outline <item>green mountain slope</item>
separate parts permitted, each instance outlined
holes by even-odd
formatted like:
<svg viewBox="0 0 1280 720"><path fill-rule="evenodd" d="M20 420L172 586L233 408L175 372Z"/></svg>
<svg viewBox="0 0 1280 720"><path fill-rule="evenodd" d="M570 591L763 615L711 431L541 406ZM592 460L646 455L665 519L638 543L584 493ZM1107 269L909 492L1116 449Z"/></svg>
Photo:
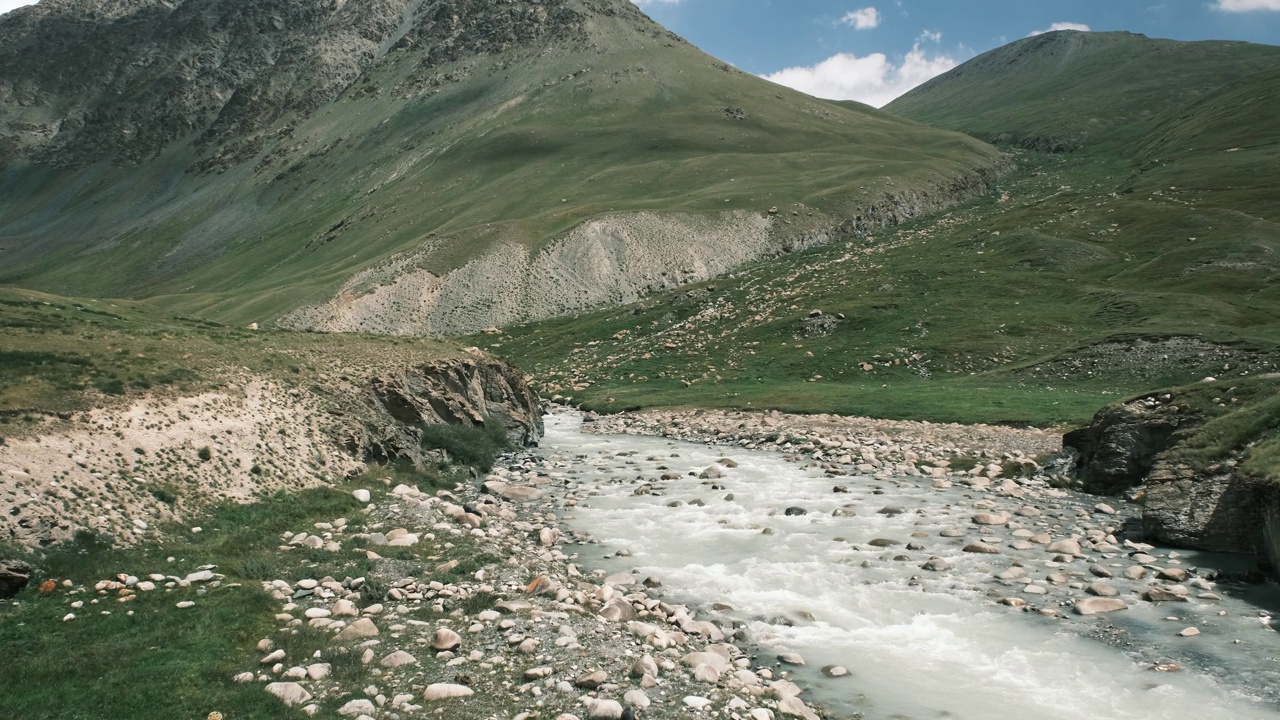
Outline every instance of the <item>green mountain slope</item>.
<svg viewBox="0 0 1280 720"><path fill-rule="evenodd" d="M740 271L731 277L618 310L509 329L507 334L474 339L511 356L544 381L544 390L603 408L671 404L788 409L948 421L1085 422L1099 405L1151 389L1197 382L1207 376L1240 381L1280 369L1280 222L1274 188L1280 187L1277 48L1236 44L1171 43L1122 34L1063 33L1022 41L976 59L889 106L919 119L949 118L948 128L989 128L991 138L1092 138L1079 153L1017 152L1019 170L1001 179L995 192L949 211ZM1116 58L1141 59L1144 47L1161 50L1157 58L1120 71ZM1056 93L1045 67L1074 83ZM1183 72L1200 62L1202 73Z"/></svg>
<svg viewBox="0 0 1280 720"><path fill-rule="evenodd" d="M927 124L958 130L989 141L1051 151L1070 150L1103 142L1127 143L1143 133L1143 124L1164 112L1190 104L1230 83L1259 72L1275 69L1280 62L1280 47L1237 42L1186 42L1148 38L1139 34L1059 31L1026 38L982 55L918 87L886 106L886 110Z"/></svg>
<svg viewBox="0 0 1280 720"><path fill-rule="evenodd" d="M826 240L837 226L897 221L981 191L1003 161L995 150L964 136L925 127L869 108L842 109L738 72L662 29L624 0L394 0L317 7L297 0L257 0L229 12L224 0L190 0L175 7L148 1L102 3L96 14L77 11L81 4L54 0L0 18L0 76L15 79L0 92L5 167L0 175L0 281L68 294L149 297L174 308L232 322L267 321L310 302L312 311L291 317L294 326L438 333L555 314L708 277L736 263ZM586 220L603 223L550 261L549 269L536 264Z"/></svg>

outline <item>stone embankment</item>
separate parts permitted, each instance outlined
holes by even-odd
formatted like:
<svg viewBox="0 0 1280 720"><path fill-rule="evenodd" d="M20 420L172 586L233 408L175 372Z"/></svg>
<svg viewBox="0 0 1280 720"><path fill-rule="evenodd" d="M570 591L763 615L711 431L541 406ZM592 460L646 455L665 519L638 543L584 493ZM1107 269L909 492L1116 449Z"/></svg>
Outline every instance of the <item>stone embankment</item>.
<svg viewBox="0 0 1280 720"><path fill-rule="evenodd" d="M39 429L0 443L0 541L23 546L41 546L70 539L79 529L108 534L124 545L156 536L157 527L220 501L248 501L265 493L324 485L363 470L365 462L406 458L419 464L424 458L415 433L418 425L444 422L477 423L491 417L507 426L517 442L535 442L542 432L540 403L516 368L483 355L407 367L346 368L326 386L259 376L245 370L228 372L221 389L188 396L155 395L124 405L109 405L33 426Z"/></svg>

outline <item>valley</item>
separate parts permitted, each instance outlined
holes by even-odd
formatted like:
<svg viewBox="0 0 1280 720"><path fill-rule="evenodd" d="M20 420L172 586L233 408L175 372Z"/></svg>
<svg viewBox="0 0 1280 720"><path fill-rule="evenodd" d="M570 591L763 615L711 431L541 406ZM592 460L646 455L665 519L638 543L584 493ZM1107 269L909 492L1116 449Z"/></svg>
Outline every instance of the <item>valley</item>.
<svg viewBox="0 0 1280 720"><path fill-rule="evenodd" d="M106 717L596 720L985 717L1269 717L1279 704L1272 621L1280 602L1280 81L1280 46L1236 41L1173 41L1126 32L1037 32L937 72L883 108L804 95L708 55L627 0L250 0L46 0L0 16L0 718L90 720Z"/></svg>

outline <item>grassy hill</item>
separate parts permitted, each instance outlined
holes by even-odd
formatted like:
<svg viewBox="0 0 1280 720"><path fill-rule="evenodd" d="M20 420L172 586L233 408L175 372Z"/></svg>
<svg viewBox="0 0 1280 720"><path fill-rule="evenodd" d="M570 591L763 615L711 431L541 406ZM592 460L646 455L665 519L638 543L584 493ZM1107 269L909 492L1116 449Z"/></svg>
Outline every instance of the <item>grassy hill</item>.
<svg viewBox="0 0 1280 720"><path fill-rule="evenodd" d="M952 421L1012 421L1047 425L1084 423L1098 406L1154 388L1187 384L1209 376L1244 379L1280 368L1280 227L1273 187L1280 186L1276 147L1278 48L1235 43L1172 43L1131 35L1065 33L1027 39L977 58L893 103L889 110L1000 140L1086 138L1082 152L1057 154L1028 150L1018 152L1019 169L990 194L943 213L744 270L728 278L618 310L511 329L503 337L479 339L546 380L545 390L603 408L671 404L768 408Z"/></svg>
<svg viewBox="0 0 1280 720"><path fill-rule="evenodd" d="M1168 111L1190 105L1229 84L1280 65L1280 47L1238 42L1181 42L1122 32L1106 33L1059 31L1027 38L986 53L912 90L884 108L890 112L939 127L954 129L993 142L1050 151L1071 150L1103 143L1122 145L1145 133L1147 122Z"/></svg>
<svg viewBox="0 0 1280 720"><path fill-rule="evenodd" d="M868 108L839 108L730 68L661 28L624 0L565 0L507 3L468 0L350 4L323 18L297 0L256 0L238 21L220 11L222 0L194 0L161 17L150 3L116 4L125 10L99 24L70 22L64 4L46 3L2 18L0 68L38 90L0 97L0 117L9 122L7 165L0 172L0 281L63 294L148 298L179 311L235 323L269 320L302 304L329 299L352 274L407 251L410 265L442 275L504 244L536 252L589 218L649 210L711 217L734 209L764 216L772 207L804 205L803 220L774 222L777 247L853 218L888 194L938 190L1000 163L996 150L964 136L923 126ZM124 60L131 42L153 59L142 71ZM200 70L210 54L224 58L229 68ZM130 102L117 102L108 81L123 85ZM43 34L66 41L32 45ZM201 92L168 93L175 83ZM67 87L66 76L76 72L82 83Z"/></svg>

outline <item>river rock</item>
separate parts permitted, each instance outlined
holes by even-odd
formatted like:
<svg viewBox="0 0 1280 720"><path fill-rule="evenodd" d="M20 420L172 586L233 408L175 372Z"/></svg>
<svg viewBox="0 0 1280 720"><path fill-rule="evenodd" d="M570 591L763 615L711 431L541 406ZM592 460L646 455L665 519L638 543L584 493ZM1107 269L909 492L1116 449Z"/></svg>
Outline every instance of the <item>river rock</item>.
<svg viewBox="0 0 1280 720"><path fill-rule="evenodd" d="M354 621L339 632L334 639L335 642L345 642L351 640L378 636L379 632L377 626L369 618L361 618Z"/></svg>
<svg viewBox="0 0 1280 720"><path fill-rule="evenodd" d="M636 708L643 709L647 708L651 705L651 701L643 690L637 689L631 689L626 692L623 699L628 704Z"/></svg>
<svg viewBox="0 0 1280 720"><path fill-rule="evenodd" d="M275 682L267 685L264 690L278 698L287 706L300 705L309 702L313 697L307 690L297 683L293 682Z"/></svg>
<svg viewBox="0 0 1280 720"><path fill-rule="evenodd" d="M1089 594L1101 597L1117 597L1119 594L1119 590L1113 586L1100 582L1096 582L1088 585L1086 590Z"/></svg>
<svg viewBox="0 0 1280 720"><path fill-rule="evenodd" d="M432 646L434 650L441 651L449 651L453 650L461 645L462 640L460 635L454 631L448 628L438 628L433 637Z"/></svg>
<svg viewBox="0 0 1280 720"><path fill-rule="evenodd" d="M998 554L1001 552L999 548L995 546L980 542L975 542L967 545L963 548L964 552L980 554Z"/></svg>
<svg viewBox="0 0 1280 720"><path fill-rule="evenodd" d="M398 650L381 659L381 665L390 668L397 668L406 665L415 664L419 661L412 655L402 650Z"/></svg>
<svg viewBox="0 0 1280 720"><path fill-rule="evenodd" d="M920 566L923 569L936 572L942 572L950 569L950 566L948 562L941 558L933 557Z"/></svg>
<svg viewBox="0 0 1280 720"><path fill-rule="evenodd" d="M1194 637L1200 635L1201 631L1195 627L1188 627L1177 633L1178 636L1183 637Z"/></svg>
<svg viewBox="0 0 1280 720"><path fill-rule="evenodd" d="M377 711L373 702L367 699L356 699L348 702L341 707L337 712L341 716L359 715L371 715Z"/></svg>
<svg viewBox="0 0 1280 720"><path fill-rule="evenodd" d="M1144 601L1156 603L1163 602L1187 602L1186 596L1177 593L1170 589L1159 587L1152 587L1142 592L1141 597Z"/></svg>
<svg viewBox="0 0 1280 720"><path fill-rule="evenodd" d="M474 691L470 688L464 685L444 683L435 683L427 686L423 693L423 701L434 701L447 699L464 698L474 695Z"/></svg>
<svg viewBox="0 0 1280 720"><path fill-rule="evenodd" d="M805 662L802 656L797 653L784 653L777 656L778 661L783 664L797 666L804 666Z"/></svg>
<svg viewBox="0 0 1280 720"><path fill-rule="evenodd" d="M621 704L614 700L602 699L590 699L588 707L588 718L591 720L620 720L623 716L623 709Z"/></svg>
<svg viewBox="0 0 1280 720"><path fill-rule="evenodd" d="M598 688L607 681L608 677L607 673L603 670L597 670L579 675L573 682L574 686L582 689L593 690Z"/></svg>
<svg viewBox="0 0 1280 720"><path fill-rule="evenodd" d="M1189 576L1188 572L1184 569L1180 568L1165 568L1158 571L1158 578L1180 583L1186 581Z"/></svg>
<svg viewBox="0 0 1280 720"><path fill-rule="evenodd" d="M985 512L981 512L972 516L972 522L977 525L992 526L1001 526L1008 523L1008 517L1003 515Z"/></svg>
<svg viewBox="0 0 1280 720"><path fill-rule="evenodd" d="M1081 548L1079 542L1074 539L1064 539L1051 544L1046 548L1047 552L1068 555L1077 555L1081 554Z"/></svg>
<svg viewBox="0 0 1280 720"><path fill-rule="evenodd" d="M1077 614L1085 616L1124 610L1128 607L1124 601L1118 598L1106 597L1092 597L1080 599L1074 603L1074 610Z"/></svg>

